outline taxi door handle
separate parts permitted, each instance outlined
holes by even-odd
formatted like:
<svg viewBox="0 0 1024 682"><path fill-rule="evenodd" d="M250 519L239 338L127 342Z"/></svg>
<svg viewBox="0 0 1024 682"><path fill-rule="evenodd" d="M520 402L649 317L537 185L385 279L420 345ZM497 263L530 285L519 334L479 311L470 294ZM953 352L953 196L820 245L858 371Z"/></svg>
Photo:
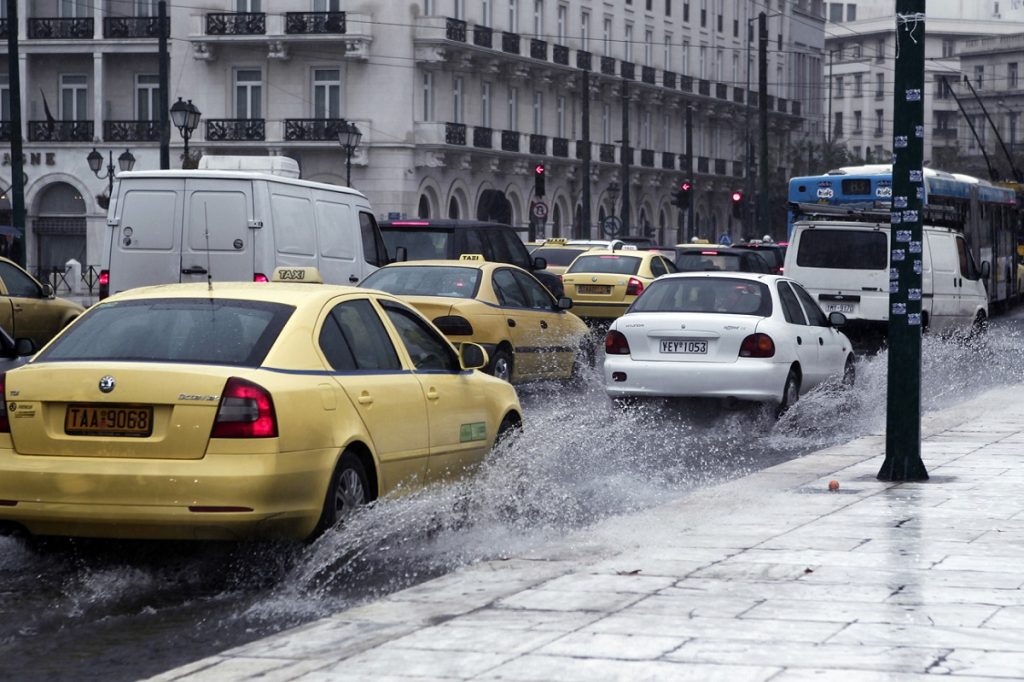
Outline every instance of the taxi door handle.
<svg viewBox="0 0 1024 682"><path fill-rule="evenodd" d="M23 308L20 304L14 304L13 307L13 311L16 312L20 312L24 309Z"/></svg>
<svg viewBox="0 0 1024 682"><path fill-rule="evenodd" d="M516 321L513 319L508 319L507 322L508 326L511 327L515 327L516 325Z"/></svg>
<svg viewBox="0 0 1024 682"><path fill-rule="evenodd" d="M364 391L357 399L358 403L365 405L369 405L373 403L373 399L371 395Z"/></svg>
<svg viewBox="0 0 1024 682"><path fill-rule="evenodd" d="M540 322L540 326L542 329L546 329L548 328L548 324L545 320L541 320Z"/></svg>
<svg viewBox="0 0 1024 682"><path fill-rule="evenodd" d="M432 387L427 390L426 395L427 399L433 401L439 399L439 393Z"/></svg>

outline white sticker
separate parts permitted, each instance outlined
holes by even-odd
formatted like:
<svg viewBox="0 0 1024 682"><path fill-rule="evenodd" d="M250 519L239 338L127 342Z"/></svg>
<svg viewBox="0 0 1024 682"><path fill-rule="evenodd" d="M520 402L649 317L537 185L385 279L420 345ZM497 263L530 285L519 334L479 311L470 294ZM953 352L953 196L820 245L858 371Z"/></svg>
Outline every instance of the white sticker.
<svg viewBox="0 0 1024 682"><path fill-rule="evenodd" d="M907 311L905 303L893 303L891 307L891 311L892 315L905 315Z"/></svg>
<svg viewBox="0 0 1024 682"><path fill-rule="evenodd" d="M908 300L915 301L921 300L922 296L922 290L918 288L912 288L908 290Z"/></svg>
<svg viewBox="0 0 1024 682"><path fill-rule="evenodd" d="M922 93L921 89L907 89L906 92L906 101L910 102L914 102L921 101L922 97Z"/></svg>
<svg viewBox="0 0 1024 682"><path fill-rule="evenodd" d="M919 241L911 241L909 245L909 253L922 253L922 243Z"/></svg>
<svg viewBox="0 0 1024 682"><path fill-rule="evenodd" d="M904 261L906 257L906 253L904 249L894 249L891 253L891 262L900 262Z"/></svg>
<svg viewBox="0 0 1024 682"><path fill-rule="evenodd" d="M913 262L913 270L915 274L922 274L922 261L916 258Z"/></svg>
<svg viewBox="0 0 1024 682"><path fill-rule="evenodd" d="M910 230L897 230L895 238L897 242L910 242L912 234Z"/></svg>
<svg viewBox="0 0 1024 682"><path fill-rule="evenodd" d="M922 317L920 313L912 313L907 315L907 324L911 326L920 326Z"/></svg>

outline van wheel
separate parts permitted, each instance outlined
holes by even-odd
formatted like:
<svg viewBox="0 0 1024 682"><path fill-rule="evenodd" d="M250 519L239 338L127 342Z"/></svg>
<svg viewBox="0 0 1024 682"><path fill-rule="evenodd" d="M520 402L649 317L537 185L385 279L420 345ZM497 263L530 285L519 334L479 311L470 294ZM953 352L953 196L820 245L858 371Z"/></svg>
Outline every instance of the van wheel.
<svg viewBox="0 0 1024 682"><path fill-rule="evenodd" d="M799 374L795 369L791 369L788 375L785 383L781 402L778 407L776 416L780 417L794 405L799 400L800 386L800 378Z"/></svg>
<svg viewBox="0 0 1024 682"><path fill-rule="evenodd" d="M855 384L856 376L856 369L854 356L852 354L847 357L844 368L842 382L843 386L851 387Z"/></svg>
<svg viewBox="0 0 1024 682"><path fill-rule="evenodd" d="M336 467L328 487L320 522L317 528L317 535L341 522L360 507L366 504L370 498L368 478L364 466L352 452L345 452Z"/></svg>
<svg viewBox="0 0 1024 682"><path fill-rule="evenodd" d="M491 360L487 372L492 375L507 382L511 382L514 366L514 359L511 353L505 348L498 348Z"/></svg>

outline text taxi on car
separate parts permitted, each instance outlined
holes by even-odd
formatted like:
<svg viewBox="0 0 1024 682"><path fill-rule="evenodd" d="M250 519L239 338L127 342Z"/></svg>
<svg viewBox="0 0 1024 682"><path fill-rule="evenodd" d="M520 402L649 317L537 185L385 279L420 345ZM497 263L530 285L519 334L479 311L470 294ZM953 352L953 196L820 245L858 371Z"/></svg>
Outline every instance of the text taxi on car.
<svg viewBox="0 0 1024 682"><path fill-rule="evenodd" d="M579 255L562 276L566 295L572 299L576 314L588 321L602 323L623 315L629 306L656 277L677 271L674 263L653 251L638 250L628 244L620 250L592 250Z"/></svg>
<svg viewBox="0 0 1024 682"><path fill-rule="evenodd" d="M19 339L30 339L36 348L40 348L69 323L84 312L84 308L75 302L55 297L53 287L39 282L14 262L0 257L0 326L13 337Z"/></svg>
<svg viewBox="0 0 1024 682"><path fill-rule="evenodd" d="M486 372L507 381L523 381L554 378L568 378L581 369L581 362L592 362L593 345L586 325L567 309L573 304L568 298L556 299L527 271L509 264L488 262L480 254L465 254L458 260L413 261L390 264L370 274L360 285L398 295L428 317L455 343L470 341L482 345L491 357Z"/></svg>
<svg viewBox="0 0 1024 682"><path fill-rule="evenodd" d="M324 285L316 268L278 268L271 283L172 284L125 291L94 306L24 366L3 376L4 403L0 411L0 525L33 534L156 539L308 538L329 527L360 504L397 490L405 490L462 472L481 461L501 435L520 424L521 408L512 386L475 370L488 362L479 345L465 343L459 353L427 319L391 294L353 287Z"/></svg>

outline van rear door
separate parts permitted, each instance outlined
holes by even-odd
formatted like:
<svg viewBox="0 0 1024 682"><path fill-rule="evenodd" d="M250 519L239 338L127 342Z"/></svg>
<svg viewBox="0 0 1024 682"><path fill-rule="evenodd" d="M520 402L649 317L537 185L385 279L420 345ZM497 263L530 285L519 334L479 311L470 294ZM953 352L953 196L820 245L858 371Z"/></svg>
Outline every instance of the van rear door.
<svg viewBox="0 0 1024 682"><path fill-rule="evenodd" d="M251 281L255 271L255 239L259 230L249 228L255 224L251 181L245 180L203 178L186 180L185 228L180 252L179 275L181 282L203 282L209 277L216 281Z"/></svg>
<svg viewBox="0 0 1024 682"><path fill-rule="evenodd" d="M109 260L106 265L110 278L109 290L111 294L141 286L180 282L180 268L181 230L185 181L181 179L162 178L158 179L140 178L121 182L113 220L109 224L111 235Z"/></svg>

